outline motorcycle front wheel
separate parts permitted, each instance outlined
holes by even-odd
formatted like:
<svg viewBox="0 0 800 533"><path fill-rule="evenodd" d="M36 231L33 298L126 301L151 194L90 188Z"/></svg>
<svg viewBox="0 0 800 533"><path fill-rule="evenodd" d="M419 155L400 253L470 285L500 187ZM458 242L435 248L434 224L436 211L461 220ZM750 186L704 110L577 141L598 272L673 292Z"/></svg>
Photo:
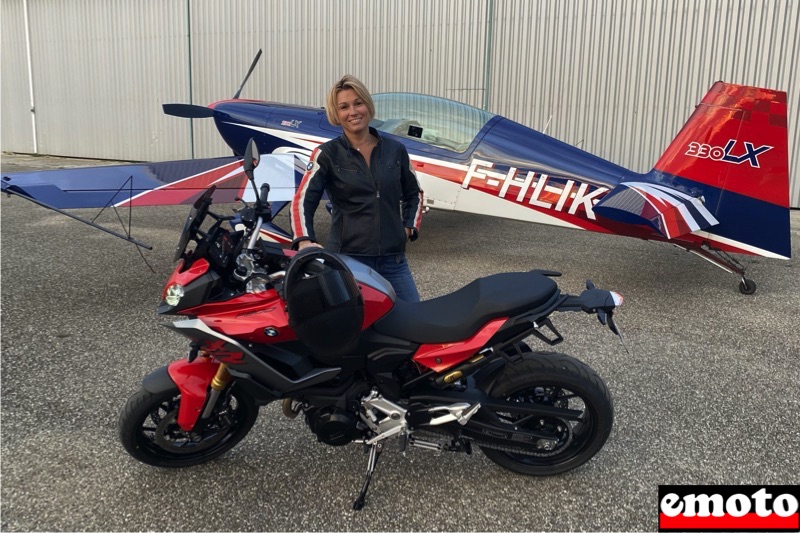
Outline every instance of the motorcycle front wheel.
<svg viewBox="0 0 800 533"><path fill-rule="evenodd" d="M137 460L150 465L162 467L186 467L203 463L222 455L233 447L250 431L258 415L258 409L250 398L232 387L218 399L217 405L208 419L200 420L192 431L185 432L176 424L181 395L176 385L171 389L155 394L142 388L130 397L122 411L118 424L119 438L126 451Z"/></svg>
<svg viewBox="0 0 800 533"><path fill-rule="evenodd" d="M488 393L491 397L516 402L536 403L581 412L577 420L568 420L553 416L527 416L503 412L499 409L494 413L503 425L548 434L549 438L521 447L517 444L509 446L479 446L488 458L499 465L521 474L542 476L559 474L577 467L589 460L602 448L610 434L613 423L613 405L611 396L604 382L589 366L570 356L551 352L525 353L521 361L507 365Z"/></svg>

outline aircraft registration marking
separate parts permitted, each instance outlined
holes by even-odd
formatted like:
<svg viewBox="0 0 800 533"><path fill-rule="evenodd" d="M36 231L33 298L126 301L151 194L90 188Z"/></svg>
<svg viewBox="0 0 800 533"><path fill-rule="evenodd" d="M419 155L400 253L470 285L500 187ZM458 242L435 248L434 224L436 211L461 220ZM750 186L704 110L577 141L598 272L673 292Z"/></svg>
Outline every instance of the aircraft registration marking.
<svg viewBox="0 0 800 533"><path fill-rule="evenodd" d="M513 167L504 173L494 170L494 163L473 158L461 185L463 189L469 189L473 179L483 180L484 185L501 198L505 198L512 186L518 191L514 199L519 203L527 202L531 206L563 212L565 208L570 215L576 215L582 206L588 219L597 220L592 207L610 190L599 186L591 190L589 183L580 183L576 188L577 180L567 179L565 183L560 182L565 178L556 178L543 173L525 172Z"/></svg>

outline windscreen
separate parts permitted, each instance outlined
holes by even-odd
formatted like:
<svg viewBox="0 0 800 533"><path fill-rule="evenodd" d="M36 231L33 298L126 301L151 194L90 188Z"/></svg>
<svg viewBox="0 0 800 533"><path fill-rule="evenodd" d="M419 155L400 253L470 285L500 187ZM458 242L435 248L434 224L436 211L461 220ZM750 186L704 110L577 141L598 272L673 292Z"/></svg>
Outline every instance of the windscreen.
<svg viewBox="0 0 800 533"><path fill-rule="evenodd" d="M443 98L411 93L383 93L373 95L376 113L371 125L381 131L452 151L462 153L466 151L482 128L495 115L462 103Z"/></svg>

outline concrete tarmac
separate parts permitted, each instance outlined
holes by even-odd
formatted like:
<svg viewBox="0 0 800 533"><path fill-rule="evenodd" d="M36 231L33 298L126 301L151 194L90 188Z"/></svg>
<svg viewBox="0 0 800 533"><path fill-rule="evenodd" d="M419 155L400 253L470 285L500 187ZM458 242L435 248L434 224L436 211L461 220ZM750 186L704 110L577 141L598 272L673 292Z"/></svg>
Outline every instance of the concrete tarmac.
<svg viewBox="0 0 800 533"><path fill-rule="evenodd" d="M351 511L368 459L359 446L332 448L317 442L301 419L286 419L276 403L263 408L254 429L235 449L209 464L172 471L145 466L127 455L117 440L116 425L121 408L148 372L186 355L186 341L162 327L156 309L188 207L138 208L133 211L133 236L155 247L140 254L134 246L13 196L0 200L2 279L2 531L655 531L658 525L658 484L800 484L800 390L800 211L790 214L795 259L787 261L737 255L759 287L752 297L738 293L738 279L695 256L668 245L479 216L433 211L426 215L420 240L410 245L409 259L423 299L449 293L481 275L538 268L564 272L558 282L564 292L581 292L588 277L600 287L621 291L626 301L617 315L629 351L591 315L571 313L553 317L566 341L554 348L589 363L607 382L615 401L616 423L606 446L587 464L562 476L535 478L515 474L492 463L477 450L472 456L409 450L403 457L391 441L379 464L364 511ZM2 154L2 172L98 163ZM115 214L105 211L97 221L119 228ZM95 210L78 210L76 214L92 218ZM550 349L532 339L534 350Z"/></svg>

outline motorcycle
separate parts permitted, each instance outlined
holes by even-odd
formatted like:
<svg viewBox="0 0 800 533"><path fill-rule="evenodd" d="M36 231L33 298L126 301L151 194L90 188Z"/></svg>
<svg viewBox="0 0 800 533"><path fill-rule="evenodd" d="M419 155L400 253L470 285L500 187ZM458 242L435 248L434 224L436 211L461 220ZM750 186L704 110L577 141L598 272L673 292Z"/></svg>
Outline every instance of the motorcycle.
<svg viewBox="0 0 800 533"><path fill-rule="evenodd" d="M164 287L159 313L187 317L164 326L190 339L188 356L150 373L123 407L117 428L124 449L140 462L160 467L184 467L203 463L224 454L242 440L255 423L259 407L280 400L283 414L291 418L301 416L318 441L331 446L362 444L369 453L364 483L352 507L361 510L380 455L391 438L402 452L409 447L471 454L475 445L493 462L517 473L536 476L560 474L586 463L604 446L613 426L613 403L608 388L594 370L574 357L550 351L534 351L524 340L532 337L552 347L564 339L550 319L554 312L580 311L592 314L622 339L612 314L622 302L620 294L595 288L590 280L581 295L563 294L554 280L560 273L540 270L496 274L478 279L453 293L417 304L397 300L389 282L361 263L317 248L298 253L258 238L262 225L272 220L267 185L257 188L253 173L261 158L252 139L243 158L243 169L255 192L255 201L230 217L211 212L213 186L195 202L184 226L175 255L178 264Z"/></svg>

